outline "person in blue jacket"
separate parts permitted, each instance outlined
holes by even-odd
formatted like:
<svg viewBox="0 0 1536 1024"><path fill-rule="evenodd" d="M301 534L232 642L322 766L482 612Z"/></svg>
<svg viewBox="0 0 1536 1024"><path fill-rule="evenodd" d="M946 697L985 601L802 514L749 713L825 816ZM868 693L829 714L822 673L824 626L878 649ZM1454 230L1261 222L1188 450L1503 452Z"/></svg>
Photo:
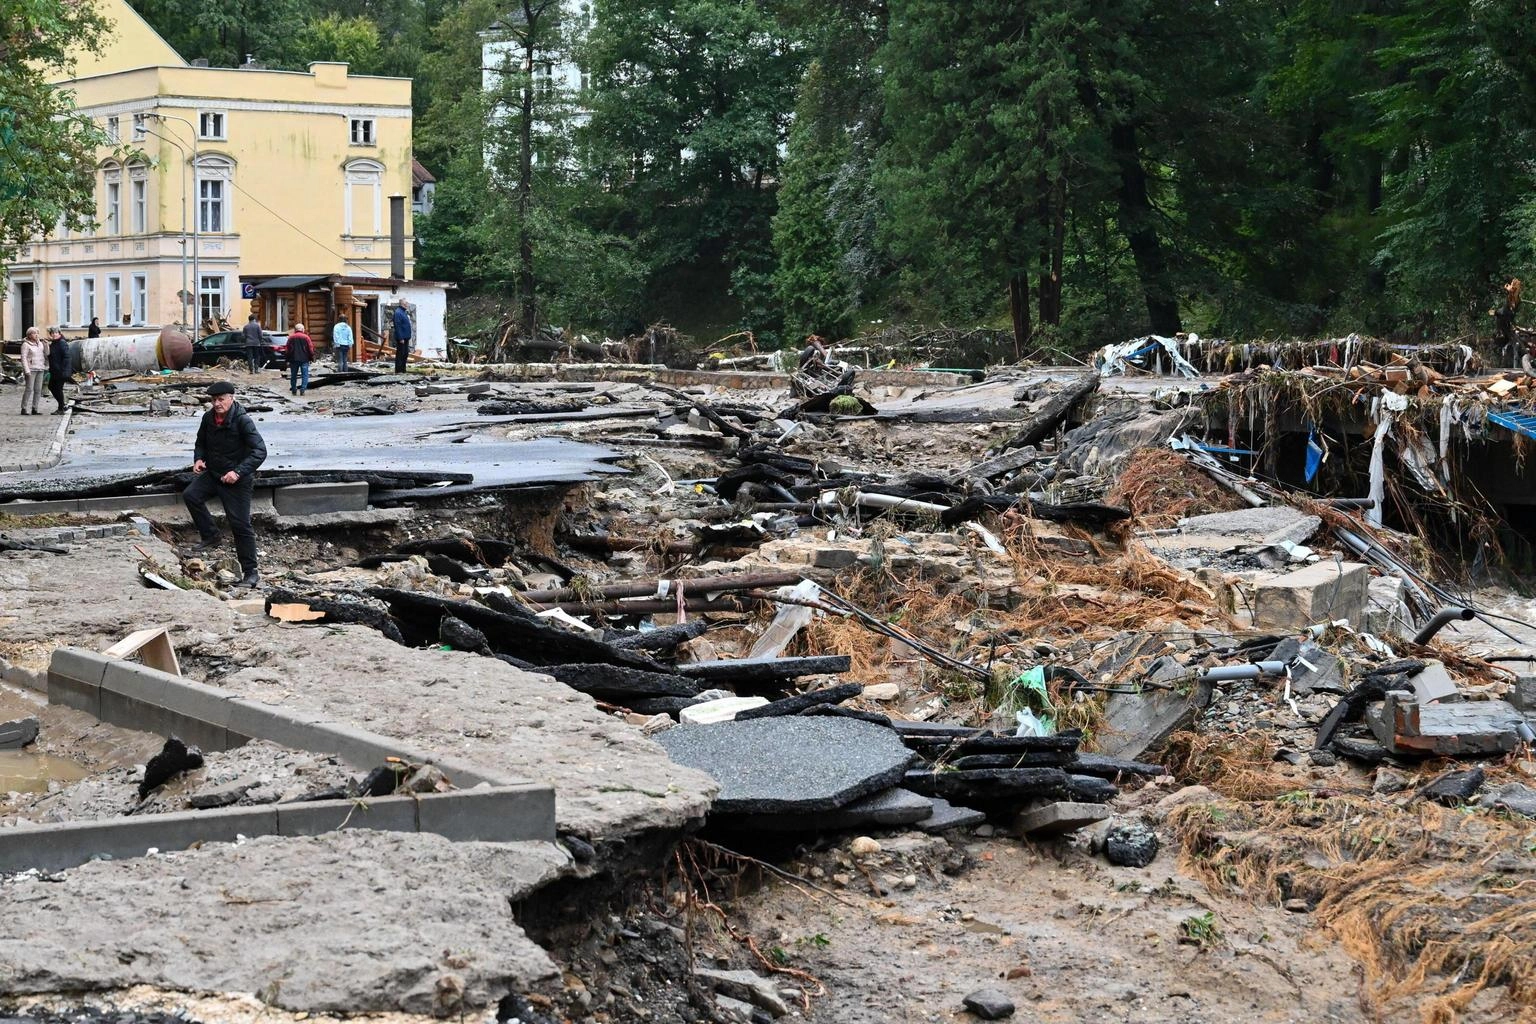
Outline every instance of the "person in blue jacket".
<svg viewBox="0 0 1536 1024"><path fill-rule="evenodd" d="M394 309L392 331L395 350L395 372L401 374L406 372L408 355L413 334L411 321L405 306L403 302Z"/></svg>

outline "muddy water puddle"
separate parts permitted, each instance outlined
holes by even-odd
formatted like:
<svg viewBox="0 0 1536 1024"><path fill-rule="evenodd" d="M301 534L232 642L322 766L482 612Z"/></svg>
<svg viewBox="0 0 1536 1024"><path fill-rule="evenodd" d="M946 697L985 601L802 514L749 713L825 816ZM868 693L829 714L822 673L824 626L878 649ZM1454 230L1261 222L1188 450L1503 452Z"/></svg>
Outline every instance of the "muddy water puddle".
<svg viewBox="0 0 1536 1024"><path fill-rule="evenodd" d="M69 759L23 750L19 751L0 751L0 793L14 792L33 793L48 792L50 782L67 783L80 780L90 774L85 767Z"/></svg>

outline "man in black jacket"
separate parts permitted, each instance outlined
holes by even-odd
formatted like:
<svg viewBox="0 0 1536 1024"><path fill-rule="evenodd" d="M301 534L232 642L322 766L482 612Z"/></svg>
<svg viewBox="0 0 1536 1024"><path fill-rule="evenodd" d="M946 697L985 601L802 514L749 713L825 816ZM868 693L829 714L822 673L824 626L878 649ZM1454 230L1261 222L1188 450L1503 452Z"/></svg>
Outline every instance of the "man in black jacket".
<svg viewBox="0 0 1536 1024"><path fill-rule="evenodd" d="M221 380L207 388L213 407L202 417L195 444L192 483L184 490L183 498L202 539L196 550L206 552L220 546L219 532L206 506L207 500L217 493L228 518L243 576L238 585L244 588L259 586L256 539L250 516L255 472L267 456L266 446L250 415L234 401L235 387Z"/></svg>
<svg viewBox="0 0 1536 1024"><path fill-rule="evenodd" d="M65 411L65 402L64 397L65 383L71 376L71 358L67 341L56 326L50 330L50 344L48 352L48 360L49 390L58 405L53 415L62 415Z"/></svg>

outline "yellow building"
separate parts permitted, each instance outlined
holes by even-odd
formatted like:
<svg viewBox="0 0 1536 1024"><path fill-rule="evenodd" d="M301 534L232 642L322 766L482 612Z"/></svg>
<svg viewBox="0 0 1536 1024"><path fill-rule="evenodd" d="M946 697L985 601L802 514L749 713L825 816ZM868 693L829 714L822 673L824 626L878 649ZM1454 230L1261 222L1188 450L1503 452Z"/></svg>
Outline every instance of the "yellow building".
<svg viewBox="0 0 1536 1024"><path fill-rule="evenodd" d="M172 323L224 318L237 327L245 320L254 288L246 279L299 274L377 279L385 299L367 312L376 317L413 268L408 257L401 277L391 279L390 197L412 195L411 82L407 79L353 76L345 63L314 63L304 72L201 67L184 61L124 0L96 0L114 27L99 54L82 54L66 87L74 90L78 111L94 119L128 154L109 146L100 150L96 184L97 226L83 233L64 230L32 245L9 268L0 334L18 338L28 325L60 324L75 336L97 316L103 328L138 332ZM413 251L409 201L404 206L405 253ZM441 326L421 324L422 344ZM268 322L270 329L287 329L293 324Z"/></svg>

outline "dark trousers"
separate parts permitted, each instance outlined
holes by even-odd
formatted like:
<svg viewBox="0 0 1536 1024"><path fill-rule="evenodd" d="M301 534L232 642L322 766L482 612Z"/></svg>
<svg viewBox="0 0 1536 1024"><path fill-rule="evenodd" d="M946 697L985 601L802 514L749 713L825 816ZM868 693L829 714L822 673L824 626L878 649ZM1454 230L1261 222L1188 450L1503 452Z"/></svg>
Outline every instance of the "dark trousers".
<svg viewBox="0 0 1536 1024"><path fill-rule="evenodd" d="M255 375L261 367L260 365L264 362L262 358L262 349L258 347L246 346L246 353L249 372Z"/></svg>
<svg viewBox="0 0 1536 1024"><path fill-rule="evenodd" d="M48 386L50 393L56 402L58 411L62 412L64 408L64 386L65 378L63 374L50 372Z"/></svg>
<svg viewBox="0 0 1536 1024"><path fill-rule="evenodd" d="M289 367L290 375L290 392L307 390L309 378L309 363L290 363Z"/></svg>
<svg viewBox="0 0 1536 1024"><path fill-rule="evenodd" d="M251 521L251 506L255 479L250 475L243 476L234 485L226 485L218 481L223 472L210 468L195 476L183 493L184 501L203 541L207 543L218 543L219 530L207 508L207 501L217 494L224 509L231 531L234 536L237 554L243 574L257 571L257 544Z"/></svg>
<svg viewBox="0 0 1536 1024"><path fill-rule="evenodd" d="M395 348L395 373L400 374L407 372L407 360L409 349L409 344L402 344L397 342Z"/></svg>

